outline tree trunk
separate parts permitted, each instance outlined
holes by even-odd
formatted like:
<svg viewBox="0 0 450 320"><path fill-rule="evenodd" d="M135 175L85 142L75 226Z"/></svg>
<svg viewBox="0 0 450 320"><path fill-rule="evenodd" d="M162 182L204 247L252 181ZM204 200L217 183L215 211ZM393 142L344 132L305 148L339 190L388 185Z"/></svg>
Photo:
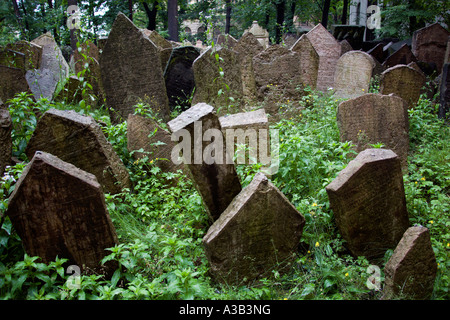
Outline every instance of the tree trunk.
<svg viewBox="0 0 450 320"><path fill-rule="evenodd" d="M177 0L168 0L168 26L169 40L176 41L176 42L179 40L178 35L178 20L177 22L178 5Z"/></svg>
<svg viewBox="0 0 450 320"><path fill-rule="evenodd" d="M129 17L129 18L132 22L133 20L133 2L132 0L128 0Z"/></svg>
<svg viewBox="0 0 450 320"><path fill-rule="evenodd" d="M280 1L280 3L275 4L276 6L276 42L278 45L281 41L283 35L282 34L282 29L285 18L285 9L286 1Z"/></svg>
<svg viewBox="0 0 450 320"><path fill-rule="evenodd" d="M342 19L341 24L345 25L347 24L348 10L348 4L349 0L344 0L343 3L343 8Z"/></svg>
<svg viewBox="0 0 450 320"><path fill-rule="evenodd" d="M328 22L328 17L329 11L331 0L325 0L324 3L322 18L322 20L321 24L326 28L327 28Z"/></svg>
<svg viewBox="0 0 450 320"><path fill-rule="evenodd" d="M156 30L156 18L158 9L157 7L159 4L158 0L153 3L153 7L150 11L150 9L147 2L143 2L144 9L148 18L148 22L147 29L150 30Z"/></svg>
<svg viewBox="0 0 450 320"><path fill-rule="evenodd" d="M225 0L226 6L226 19L225 30L225 34L229 34L230 33L231 19L231 11L232 9L231 4L231 0Z"/></svg>

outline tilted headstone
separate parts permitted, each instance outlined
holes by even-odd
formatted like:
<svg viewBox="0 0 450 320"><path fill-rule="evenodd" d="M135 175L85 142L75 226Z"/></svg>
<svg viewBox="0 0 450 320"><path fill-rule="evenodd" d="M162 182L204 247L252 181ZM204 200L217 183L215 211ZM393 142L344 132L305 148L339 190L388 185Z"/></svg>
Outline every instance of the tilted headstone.
<svg viewBox="0 0 450 320"><path fill-rule="evenodd" d="M369 86L375 64L374 59L367 53L360 51L349 51L340 57L337 63L336 67L334 83L335 94L337 97L348 98L354 98L367 93L369 89Z"/></svg>
<svg viewBox="0 0 450 320"><path fill-rule="evenodd" d="M170 108L173 109L177 106L181 106L183 111L190 107L190 98L195 87L194 71L192 66L194 61L200 54L200 49L190 46L186 46L184 47L180 47L174 48L171 55L164 72L165 83L169 101Z"/></svg>
<svg viewBox="0 0 450 320"><path fill-rule="evenodd" d="M135 105L141 102L149 104L155 112L163 119L167 121L170 112L159 52L154 43L146 36L124 14L118 13L100 58L101 76L107 104L113 122L117 123L126 120L129 114L133 114Z"/></svg>
<svg viewBox="0 0 450 320"><path fill-rule="evenodd" d="M41 65L42 55L43 50L42 46L36 44L31 42L25 41L19 41L14 43L9 44L5 47L12 50L23 53L25 56L25 69L28 70L35 69L39 69Z"/></svg>
<svg viewBox="0 0 450 320"><path fill-rule="evenodd" d="M407 159L409 148L409 133L408 106L405 100L399 97L391 95L373 94L367 94L356 98L342 102L338 107L337 116L338 125L340 133L340 139L342 142L351 141L356 147L358 153L366 149L371 148L370 144L382 143L387 148L392 150L399 156L403 168L407 168Z"/></svg>
<svg viewBox="0 0 450 320"><path fill-rule="evenodd" d="M437 67L438 73L441 71L444 63L447 44L448 38L450 36L450 32L448 31L438 23L435 23L423 28L418 30L413 33L412 44L412 51L418 60L430 63L435 63Z"/></svg>
<svg viewBox="0 0 450 320"><path fill-rule="evenodd" d="M311 89L315 89L317 84L318 73L319 67L319 61L320 57L309 39L306 35L302 35L291 48L291 50L297 52L300 57L300 66L302 75L301 77L303 82L305 86L311 87Z"/></svg>
<svg viewBox="0 0 450 320"><path fill-rule="evenodd" d="M42 151L50 153L67 162L71 163L81 169L95 175L105 191L113 194L120 193L122 189L130 186L129 174L126 168L112 146L106 139L101 128L91 116L83 116L73 111L65 111L52 109L44 113L44 114L38 122L35 130L26 148L26 154L30 160L37 151Z"/></svg>
<svg viewBox="0 0 450 320"><path fill-rule="evenodd" d="M385 275L385 281L382 299L396 299L401 298L419 300L429 299L431 297L437 272L437 265L436 258L431 243L429 229L421 226L414 226L407 229L394 251L388 262L386 263L384 271Z"/></svg>
<svg viewBox="0 0 450 320"><path fill-rule="evenodd" d="M319 65L317 83L316 88L321 91L326 91L334 86L334 75L337 62L341 54L341 46L329 31L319 23L305 35L309 40L319 56Z"/></svg>
<svg viewBox="0 0 450 320"><path fill-rule="evenodd" d="M216 222L211 226L203 239L206 255L210 264L210 270L213 276L217 281L226 283L230 285L241 285L261 277L270 277L273 269L282 272L288 270L289 263L293 261L303 230L305 219L279 190L261 173L257 173L251 183L238 194Z"/></svg>
<svg viewBox="0 0 450 320"><path fill-rule="evenodd" d="M264 49L268 48L270 46L269 39L269 35L268 31L263 28L259 25L257 21L252 21L252 26L248 29L244 31L243 36L247 33L252 33L257 39L260 42Z"/></svg>
<svg viewBox="0 0 450 320"><path fill-rule="evenodd" d="M26 77L29 86L36 99L42 97L52 99L54 93L58 82L62 81L69 76L70 69L68 64L63 56L61 50L50 33L46 33L35 39L31 42L34 44L42 47L42 55L40 68L38 69L27 70Z"/></svg>
<svg viewBox="0 0 450 320"><path fill-rule="evenodd" d="M342 55L350 51L352 51L354 50L350 43L346 40L343 40L339 42L341 46L341 55Z"/></svg>
<svg viewBox="0 0 450 320"><path fill-rule="evenodd" d="M383 66L386 68L390 68L399 65L406 65L412 62L416 62L418 60L417 59L412 52L410 48L407 44L403 44L399 49L386 58L387 59L383 62Z"/></svg>
<svg viewBox="0 0 450 320"><path fill-rule="evenodd" d="M12 135L11 137L12 129L12 121L11 116L8 110L0 108L0 180L3 175L6 166L10 165L11 161L12 153Z"/></svg>
<svg viewBox="0 0 450 320"><path fill-rule="evenodd" d="M381 74L380 81L380 93L387 95L392 93L406 100L411 108L416 104L420 97L422 90L426 83L426 77L423 73L405 65L399 65L387 69Z"/></svg>
<svg viewBox="0 0 450 320"><path fill-rule="evenodd" d="M127 147L129 152L131 152L143 149L143 152L133 152L133 159L140 159L148 157L148 160L153 162L164 172L175 172L179 169L183 169L181 165L176 165L172 162L171 153L176 144L171 139L171 134L160 126L154 119L138 115L130 114L127 121Z"/></svg>
<svg viewBox="0 0 450 320"><path fill-rule="evenodd" d="M406 204L400 159L393 151L385 149L366 149L350 162L326 188L332 210L334 214L337 226L343 238L346 242L347 247L354 256L366 256L370 261L384 256L386 250L395 248L409 225L409 219Z"/></svg>
<svg viewBox="0 0 450 320"><path fill-rule="evenodd" d="M177 141L181 148L175 148L172 155L172 160L178 160L173 157L177 158L181 151L185 163L191 174L193 182L202 198L207 212L212 221L216 221L233 199L241 190L241 185L232 159L228 154L226 148L226 142L221 130L221 126L212 106L200 102L182 113L176 118L167 123L172 133L172 140Z"/></svg>
<svg viewBox="0 0 450 320"><path fill-rule="evenodd" d="M68 259L68 264L78 266L82 271L93 270L97 272L101 271L100 262L108 253L107 248L111 248L118 243L117 236L106 207L103 191L95 176L76 167L50 154L38 151L24 170L16 185L14 190L9 199L7 214L21 239L26 253L31 256L40 256L45 264L54 261L56 257Z"/></svg>
<svg viewBox="0 0 450 320"><path fill-rule="evenodd" d="M218 115L239 112L241 107L243 92L241 69L239 58L235 51L225 48L218 49L210 47L202 53L193 63L194 77L196 86L192 102L192 106L201 103L206 103L214 107Z"/></svg>
<svg viewBox="0 0 450 320"><path fill-rule="evenodd" d="M450 64L445 64L443 68L443 71L441 76L440 95L440 102L438 115L440 119L445 119L449 117L450 109Z"/></svg>
<svg viewBox="0 0 450 320"><path fill-rule="evenodd" d="M8 67L0 65L0 99L6 103L10 99L14 98L15 95L20 92L26 92L31 93L28 83L26 79L26 75L25 70L21 69Z"/></svg>
<svg viewBox="0 0 450 320"><path fill-rule="evenodd" d="M388 51L384 49L385 44L381 42L379 43L369 50L366 52L369 54L380 63L383 63L388 56Z"/></svg>

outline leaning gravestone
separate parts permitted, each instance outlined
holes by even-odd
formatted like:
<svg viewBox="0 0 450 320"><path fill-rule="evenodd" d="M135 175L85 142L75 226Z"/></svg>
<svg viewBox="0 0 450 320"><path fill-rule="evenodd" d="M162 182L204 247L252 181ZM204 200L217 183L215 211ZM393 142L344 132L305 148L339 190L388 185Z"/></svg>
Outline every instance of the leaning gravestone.
<svg viewBox="0 0 450 320"><path fill-rule="evenodd" d="M400 159L393 151L384 149L366 149L350 162L326 188L332 210L334 214L338 228L350 251L355 256L366 256L369 261L383 257L387 249L395 248L409 225L409 219L406 204Z"/></svg>
<svg viewBox="0 0 450 320"><path fill-rule="evenodd" d="M70 68L56 42L49 32L35 39L31 43L42 47L42 54L40 68L28 70L26 74L26 78L29 86L36 99L42 97L52 99L54 93L58 83L63 81L69 74Z"/></svg>
<svg viewBox="0 0 450 320"><path fill-rule="evenodd" d="M118 242L117 236L106 207L103 191L95 176L84 171L50 154L38 151L24 170L14 190L9 199L7 214L21 239L26 253L30 256L40 256L45 264L54 261L56 257L68 259L68 264L77 265L83 271L93 270L99 272L101 259L108 254L106 249L115 246Z"/></svg>
<svg viewBox="0 0 450 320"><path fill-rule="evenodd" d="M26 149L27 156L31 159L36 151L42 151L50 153L67 162L71 163L81 169L95 175L102 186L105 192L115 194L130 186L130 182L128 172L122 161L116 153L111 145L106 139L101 128L92 117L83 116L73 111L65 111L52 109L44 113L39 121Z"/></svg>
<svg viewBox="0 0 450 320"><path fill-rule="evenodd" d="M409 133L408 106L405 100L399 97L391 95L373 94L367 94L356 98L342 102L338 107L337 118L341 141L351 141L356 147L358 153L366 149L370 148L370 144L383 143L385 147L392 150L399 156L403 168L407 168L407 159L409 148Z"/></svg>
<svg viewBox="0 0 450 320"><path fill-rule="evenodd" d="M124 14L118 13L100 58L101 77L108 107L112 120L116 123L126 120L129 114L135 113L133 108L138 102L148 103L157 114L164 120L168 120L170 112L159 52L154 43L146 36Z"/></svg>
<svg viewBox="0 0 450 320"><path fill-rule="evenodd" d="M319 24L309 31L306 35L319 56L319 65L317 83L317 89L321 91L327 91L328 89L333 87L334 81L334 75L337 62L341 54L341 46L329 31L319 23Z"/></svg>
<svg viewBox="0 0 450 320"><path fill-rule="evenodd" d="M387 68L393 67L401 64L406 65L412 62L416 62L418 60L417 59L412 52L410 48L407 44L403 44L402 47L387 57L383 64L384 67Z"/></svg>
<svg viewBox="0 0 450 320"><path fill-rule="evenodd" d="M367 93L375 64L374 59L367 53L360 51L349 51L340 57L337 63L334 82L335 96L343 98L354 98Z"/></svg>
<svg viewBox="0 0 450 320"><path fill-rule="evenodd" d="M320 58L317 52L309 39L306 35L302 35L295 43L291 48L291 50L296 52L299 54L300 58L301 77L304 85L308 86L312 89L316 89L319 66L319 62Z"/></svg>
<svg viewBox="0 0 450 320"><path fill-rule="evenodd" d="M380 93L387 95L392 93L404 99L408 102L410 108L416 104L420 97L422 90L426 83L426 77L423 73L405 65L397 65L386 70L381 74L380 81Z"/></svg>
<svg viewBox="0 0 450 320"><path fill-rule="evenodd" d="M160 35L157 31L153 30L143 29L141 29L141 32L145 35L155 44L158 49L160 57L162 70L164 71L166 67L168 61L171 55L172 51L173 48L171 43Z"/></svg>
<svg viewBox="0 0 450 320"><path fill-rule="evenodd" d="M294 258L303 230L305 219L279 190L261 173L257 173L252 182L237 195L221 216L209 229L203 240L206 255L211 266L210 270L216 280L231 285L241 285L255 280L260 277L270 277L272 270L285 271Z"/></svg>
<svg viewBox="0 0 450 320"><path fill-rule="evenodd" d="M190 107L189 101L195 87L194 71L192 66L194 61L200 54L200 49L192 46L185 46L183 47L178 47L173 49L165 70L164 73L165 83L169 101L169 105L172 110L177 106L181 106L183 111Z"/></svg>
<svg viewBox="0 0 450 320"><path fill-rule="evenodd" d="M20 92L26 92L31 93L28 83L26 79L26 74L24 69L8 67L0 65L0 99L6 103L8 99L13 99L15 95Z"/></svg>
<svg viewBox="0 0 450 320"><path fill-rule="evenodd" d="M431 243L429 231L427 228L420 226L415 226L407 229L394 251L388 262L385 266L385 282L382 299L393 299L401 297L406 299L423 300L431 297L437 272L437 267L436 258Z"/></svg>
<svg viewBox="0 0 450 320"><path fill-rule="evenodd" d="M435 63L437 67L438 73L441 71L444 63L448 37L450 36L450 32L448 31L438 23L435 23L428 26L418 30L414 32L412 40L412 51L418 60L421 61L431 63Z"/></svg>
<svg viewBox="0 0 450 320"><path fill-rule="evenodd" d="M235 113L240 111L242 102L243 92L241 69L239 58L236 52L227 48L222 48L218 49L210 47L201 54L193 63L194 77L196 86L192 102L193 106L199 103L206 103L212 105L215 109L219 116L228 113Z"/></svg>
<svg viewBox="0 0 450 320"><path fill-rule="evenodd" d="M443 68L442 77L441 75L440 96L440 100L439 113L438 111L439 118L444 119L448 117L448 113L450 112L450 64L445 64Z"/></svg>
<svg viewBox="0 0 450 320"><path fill-rule="evenodd" d="M178 161L178 156L182 150L184 162L191 173L193 182L202 198L209 216L212 221L216 221L233 199L241 190L241 185L232 159L227 153L226 146L226 142L223 136L219 120L216 115L213 107L204 103L199 103L182 113L176 118L170 121L168 125L172 133L172 140L176 141L183 140L172 150L172 161ZM214 138L213 142L210 141Z"/></svg>
<svg viewBox="0 0 450 320"><path fill-rule="evenodd" d="M11 116L8 110L0 108L0 180L3 175L6 166L11 163L12 151L12 138L11 134L12 130L12 121Z"/></svg>

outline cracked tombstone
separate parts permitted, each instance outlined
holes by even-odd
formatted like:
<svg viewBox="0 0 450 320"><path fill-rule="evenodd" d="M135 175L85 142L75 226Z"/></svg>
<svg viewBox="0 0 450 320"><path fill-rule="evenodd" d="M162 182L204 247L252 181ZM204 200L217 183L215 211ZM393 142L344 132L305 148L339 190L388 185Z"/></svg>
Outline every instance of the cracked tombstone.
<svg viewBox="0 0 450 320"><path fill-rule="evenodd" d="M138 103L146 103L163 119L167 121L170 113L159 51L155 44L123 14L119 13L116 18L100 58L101 77L106 100L112 121L116 124L127 119L129 114L134 114L134 106Z"/></svg>
<svg viewBox="0 0 450 320"><path fill-rule="evenodd" d="M279 190L261 173L257 173L250 184L237 195L220 217L209 229L203 240L206 255L211 266L210 270L214 278L218 281L233 285L241 285L252 281L258 278L271 276L272 269L281 273L288 270L297 250L303 230L305 219Z"/></svg>
<svg viewBox="0 0 450 320"><path fill-rule="evenodd" d="M108 254L106 249L112 247L118 243L117 236L106 207L103 191L95 176L76 167L50 154L38 151L24 170L16 185L15 189L9 199L7 214L21 239L26 253L30 256L40 256L45 264L54 261L56 257L69 259L68 264L76 265L85 271L91 270L101 272L100 261Z"/></svg>
<svg viewBox="0 0 450 320"><path fill-rule="evenodd" d="M226 146L226 142L222 133L219 120L214 111L213 107L204 103L199 103L182 113L176 118L170 121L168 125L172 133L172 140L179 141L182 137L182 141L173 149L171 158L174 163L180 164L179 157L181 151L183 160L191 174L192 180L202 198L211 221L216 221L233 199L242 189L232 158L227 153Z"/></svg>
<svg viewBox="0 0 450 320"><path fill-rule="evenodd" d="M408 299L423 300L431 297L437 272L437 265L436 258L431 243L429 229L421 226L414 226L407 229L385 266L385 285L383 289L383 300L391 299L399 297L404 297Z"/></svg>
<svg viewBox="0 0 450 320"><path fill-rule="evenodd" d="M111 145L106 139L101 128L91 116L83 116L73 111L65 111L52 109L44 113L44 114L38 122L35 130L26 148L26 154L28 158L32 158L36 151L42 151L50 153L58 157L62 160L71 163L79 168L95 175L98 181L102 186L105 192L114 194L119 193L125 188L131 187L128 172L122 161L116 153Z"/></svg>
<svg viewBox="0 0 450 320"><path fill-rule="evenodd" d="M385 149L366 149L358 154L356 158L350 162L326 188L332 210L336 219L336 223L342 237L347 243L347 247L354 256L365 256L371 261L382 258L387 250L395 248L409 225L409 220L406 203L400 159L393 151Z"/></svg>

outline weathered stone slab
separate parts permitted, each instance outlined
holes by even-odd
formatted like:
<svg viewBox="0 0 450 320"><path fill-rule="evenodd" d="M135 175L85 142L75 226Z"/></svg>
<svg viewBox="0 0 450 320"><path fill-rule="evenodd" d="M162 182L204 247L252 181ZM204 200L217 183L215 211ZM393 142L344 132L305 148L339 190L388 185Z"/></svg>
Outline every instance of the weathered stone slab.
<svg viewBox="0 0 450 320"><path fill-rule="evenodd" d="M417 59L412 52L410 48L407 44L403 44L399 49L387 57L385 61L383 62L383 66L386 68L390 68L399 65L406 65L412 62L416 62L418 60Z"/></svg>
<svg viewBox="0 0 450 320"><path fill-rule="evenodd" d="M0 178L2 177L5 170L5 167L11 163L12 151L12 138L11 134L12 130L12 121L11 116L8 110L0 108Z"/></svg>
<svg viewBox="0 0 450 320"><path fill-rule="evenodd" d="M232 36L229 34L221 34L217 37L217 41L216 44L222 46L222 47L226 47L233 50L238 41Z"/></svg>
<svg viewBox="0 0 450 320"><path fill-rule="evenodd" d="M293 261L303 230L305 219L279 190L261 173L257 173L252 182L237 195L221 216L209 229L203 240L205 251L211 267L211 272L216 280L232 285L238 285L255 280L260 277L270 277L273 270L288 271L289 263Z"/></svg>
<svg viewBox="0 0 450 320"><path fill-rule="evenodd" d="M243 90L241 68L239 58L236 52L226 48L214 49L210 47L201 54L193 63L194 77L196 86L192 102L193 106L199 103L206 103L214 107L218 115L223 115L229 113L235 113L240 111L243 94Z"/></svg>
<svg viewBox="0 0 450 320"><path fill-rule="evenodd" d="M366 256L370 261L382 257L387 249L395 248L409 225L409 218L407 213L400 159L393 151L384 149L366 149L350 162L326 188L337 226L351 253L355 256Z"/></svg>
<svg viewBox="0 0 450 320"><path fill-rule="evenodd" d="M27 156L31 159L36 151L42 151L50 153L56 156L62 160L70 163L85 171L94 174L99 182L102 186L105 192L115 194L130 186L130 182L128 172L122 161L116 153L111 145L106 139L101 128L92 117L83 116L73 111L65 111L52 109L44 113L44 114L38 122L35 130L27 146L26 151Z"/></svg>
<svg viewBox="0 0 450 320"><path fill-rule="evenodd" d="M385 44L381 42L380 42L371 49L366 52L371 55L374 59L378 61L380 64L383 63L388 56L388 51L384 49Z"/></svg>
<svg viewBox="0 0 450 320"><path fill-rule="evenodd" d="M221 130L221 126L212 106L203 103L199 103L179 115L179 116L168 123L169 128L173 134L172 139L178 142L182 136L182 149L175 148L172 155L172 161L182 150L183 154L184 162L191 173L192 179L203 200L206 210L212 221L216 221L233 199L241 190L241 185L232 159L227 153L225 149L226 143ZM214 142L210 141L214 136Z"/></svg>
<svg viewBox="0 0 450 320"><path fill-rule="evenodd" d="M407 229L394 251L394 252L385 266L385 284L383 290L383 299L395 299L399 298L421 300L430 298L432 294L437 271L437 264L435 255L431 244L429 230L421 226L415 226Z"/></svg>
<svg viewBox="0 0 450 320"><path fill-rule="evenodd" d="M264 49L266 49L270 46L269 39L269 35L268 31L263 28L259 25L257 21L252 21L252 26L248 29L244 31L243 36L247 34L248 33L252 33L257 39L260 42Z"/></svg>
<svg viewBox="0 0 450 320"><path fill-rule="evenodd" d="M341 46L327 29L319 23L305 35L307 37L319 55L319 66L317 82L317 89L323 91L327 91L328 89L333 87L334 81L334 75L337 62L341 54Z"/></svg>
<svg viewBox="0 0 450 320"><path fill-rule="evenodd" d="M7 45L6 48L19 52L23 53L25 56L25 69L28 70L35 69L39 69L41 65L42 55L43 49L41 46L31 42L25 41L17 41L19 42L12 43Z"/></svg>
<svg viewBox="0 0 450 320"><path fill-rule="evenodd" d="M177 106L181 106L183 111L188 109L190 106L189 100L195 87L195 81L193 67L192 68L193 62L197 59L200 54L200 49L190 46L183 47L178 47L173 49L171 55L164 72L165 83L169 101L170 108L173 109Z"/></svg>
<svg viewBox="0 0 450 320"><path fill-rule="evenodd" d="M356 150L358 153L366 149L371 148L369 144L383 143L387 149L391 149L399 156L403 168L407 168L407 159L409 148L409 133L408 106L405 100L399 97L391 95L371 94L367 94L356 98L342 102L338 107L337 116L338 125L340 133L340 139L342 142L349 141L356 145Z"/></svg>
<svg viewBox="0 0 450 320"><path fill-rule="evenodd" d="M341 55L342 55L350 51L354 51L354 50L350 43L346 40L343 40L339 42L341 46Z"/></svg>
<svg viewBox="0 0 450 320"><path fill-rule="evenodd" d="M155 45L158 49L160 57L162 70L164 72L165 69L172 52L173 47L171 43L163 37L156 31L155 30L141 29L141 30L145 36L146 35Z"/></svg>
<svg viewBox="0 0 450 320"><path fill-rule="evenodd" d="M423 73L405 65L399 65L387 69L381 74L380 81L380 93L387 95L392 93L406 100L411 108L416 104L420 97L422 90L426 83L426 78Z"/></svg>
<svg viewBox="0 0 450 320"><path fill-rule="evenodd" d="M301 77L304 85L312 88L310 89L315 89L317 84L317 80L319 67L319 61L320 57L309 39L306 35L302 35L291 48L291 50L297 52L300 57L300 66L302 75Z"/></svg>
<svg viewBox="0 0 450 320"><path fill-rule="evenodd" d="M337 63L334 82L335 95L338 97L347 98L354 98L367 93L369 89L369 86L375 64L373 58L368 54L362 51L349 51L340 57Z"/></svg>
<svg viewBox="0 0 450 320"><path fill-rule="evenodd" d="M448 38L450 36L450 32L448 31L438 23L435 23L420 29L414 32L412 40L412 51L418 60L430 63L435 63L439 74L442 69L444 63L447 44Z"/></svg>
<svg viewBox="0 0 450 320"><path fill-rule="evenodd" d="M25 76L25 70L21 69L8 67L0 65L0 99L6 103L7 100L14 98L15 95L20 92L26 92L31 93L29 86Z"/></svg>
<svg viewBox="0 0 450 320"><path fill-rule="evenodd" d="M38 151L34 156L23 172L9 200L7 214L21 239L26 253L31 256L40 256L45 264L54 261L56 257L69 259L69 264L78 265L82 271L93 270L99 272L101 259L109 253L105 249L112 247L118 243L117 236L107 210L102 188L95 176L84 171L50 154Z"/></svg>
<svg viewBox="0 0 450 320"><path fill-rule="evenodd" d="M100 58L101 77L111 118L116 123L126 120L129 114L133 114L135 105L140 102L148 103L157 114L164 120L168 120L170 112L159 52L154 43L146 36L124 14L118 13Z"/></svg>

